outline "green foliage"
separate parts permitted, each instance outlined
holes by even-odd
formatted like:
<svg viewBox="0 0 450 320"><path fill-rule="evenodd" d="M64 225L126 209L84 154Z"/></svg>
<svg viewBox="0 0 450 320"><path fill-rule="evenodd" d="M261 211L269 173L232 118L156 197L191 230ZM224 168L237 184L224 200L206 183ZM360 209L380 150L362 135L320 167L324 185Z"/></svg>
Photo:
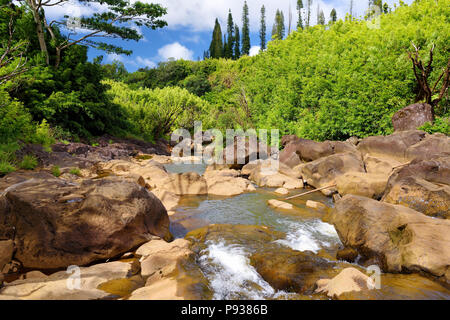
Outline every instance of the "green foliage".
<svg viewBox="0 0 450 320"><path fill-rule="evenodd" d="M19 165L20 168L26 170L32 170L36 168L38 164L37 158L35 156L31 155L25 155Z"/></svg>
<svg viewBox="0 0 450 320"><path fill-rule="evenodd" d="M61 175L61 171L59 166L53 166L51 169L51 173L56 177L60 177Z"/></svg>
<svg viewBox="0 0 450 320"><path fill-rule="evenodd" d="M233 123L237 128L246 125L257 128L279 128L282 134L297 134L303 137L319 140L334 139L344 139L354 136L384 135L392 132L391 116L398 110L414 102L417 86L408 55L412 41L423 50L426 64L426 52L435 44L434 67L430 82L434 84L442 69L447 65L450 40L450 8L445 1L422 0L409 6L401 6L391 14L382 15L379 30L365 21L350 20L344 21L340 20L326 28L320 25L293 32L286 40L270 42L266 51L254 57L244 57L237 61L228 63L218 62L217 70L209 76L212 90L203 97L213 106L214 122L209 124L214 127L222 127L225 123L229 124L238 117L242 120ZM442 115L448 108L448 98L444 98L436 109L437 115ZM244 91L246 103L241 99Z"/></svg>
<svg viewBox="0 0 450 320"><path fill-rule="evenodd" d="M110 80L105 82L112 88L108 92L112 101L127 110L129 116L134 128L134 133L141 136L147 140L151 141L164 136L169 133L178 128L192 129L194 125L194 121L199 119L202 114L206 115L207 103L203 100L184 89L177 87L168 87L161 89L158 88L153 90L147 89L142 89L134 90L125 84L114 82Z"/></svg>
<svg viewBox="0 0 450 320"><path fill-rule="evenodd" d="M16 100L12 100L8 94L0 88L0 144L13 142L19 140L28 140L33 131L33 127L31 123L31 116L24 107L22 103Z"/></svg>
<svg viewBox="0 0 450 320"><path fill-rule="evenodd" d="M444 133L442 134L450 135L450 117L438 117L433 124L429 123L429 122L420 128L419 129L429 133L431 134L438 133Z"/></svg>
<svg viewBox="0 0 450 320"><path fill-rule="evenodd" d="M82 175L81 172L79 168L72 168L69 172L70 174L75 175L79 177L83 176Z"/></svg>
<svg viewBox="0 0 450 320"><path fill-rule="evenodd" d="M214 58L220 58L224 56L223 48L224 48L222 37L222 33L220 24L217 18L215 22L215 27L214 27L212 39L209 50L209 57Z"/></svg>
<svg viewBox="0 0 450 320"><path fill-rule="evenodd" d="M6 161L0 160L0 177L12 172L14 172L16 169L11 163Z"/></svg>
<svg viewBox="0 0 450 320"><path fill-rule="evenodd" d="M16 158L15 153L19 148L19 145L15 142L11 143L0 144L0 176L6 175L7 174L16 170L14 163Z"/></svg>
<svg viewBox="0 0 450 320"><path fill-rule="evenodd" d="M32 139L33 144L34 143L43 145L44 149L45 150L49 152L51 151L51 145L55 143L55 139L54 139L49 125L46 120L43 120L41 124L40 124L36 127L36 131Z"/></svg>

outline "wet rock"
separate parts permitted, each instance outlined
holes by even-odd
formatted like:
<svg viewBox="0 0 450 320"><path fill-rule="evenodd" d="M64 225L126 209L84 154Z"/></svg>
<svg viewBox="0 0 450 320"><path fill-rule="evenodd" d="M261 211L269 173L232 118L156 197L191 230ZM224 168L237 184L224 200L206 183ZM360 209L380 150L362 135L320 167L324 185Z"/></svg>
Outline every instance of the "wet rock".
<svg viewBox="0 0 450 320"><path fill-rule="evenodd" d="M354 291L358 292L364 290L370 290L375 288L375 284L373 280L358 270L354 268L346 268L338 275L332 279L322 279L316 282L317 288L315 293L322 293L326 295L331 298L337 298L345 293Z"/></svg>
<svg viewBox="0 0 450 320"><path fill-rule="evenodd" d="M5 222L0 227L0 231L5 228L12 227L16 230L14 241L16 248L15 258L21 262L25 268L52 269L76 265L85 265L98 260L110 258L120 255L147 241L152 234L164 237L169 235L169 219L166 211L160 201L148 191L134 183L120 180L87 180L78 186L53 177L37 175L38 178L33 178L7 188L1 197L9 203L7 209L0 212L0 219ZM81 195L68 200L70 195Z"/></svg>
<svg viewBox="0 0 450 320"><path fill-rule="evenodd" d="M348 195L336 203L336 207L331 216L331 221L334 225L344 246L356 249L363 258L374 261L386 272L422 272L433 276L449 284L450 250L450 221L428 217L418 212L403 206L387 204L359 196Z"/></svg>
<svg viewBox="0 0 450 320"><path fill-rule="evenodd" d="M310 252L303 252L295 251L291 249L282 247L268 248L265 252L257 252L250 257L250 263L262 277L266 281L274 288L278 290L283 290L289 292L294 292L302 294L313 294L315 283L318 278L333 274L332 270L335 264L317 256Z"/></svg>
<svg viewBox="0 0 450 320"><path fill-rule="evenodd" d="M376 174L370 174L362 172L348 172L342 175L341 175L336 178L337 189L339 194L343 196L349 194L357 195L375 199L380 199L384 193L388 180L388 176L384 175Z"/></svg>
<svg viewBox="0 0 450 320"><path fill-rule="evenodd" d="M350 263L354 263L358 256L358 251L352 248L348 247L346 248L342 249L337 252L336 257L339 260L346 261Z"/></svg>
<svg viewBox="0 0 450 320"><path fill-rule="evenodd" d="M406 150L410 147L420 142L426 138L429 135L423 131L416 130L412 131L401 131L388 136L376 136L365 138L358 144L357 149L362 153L364 157L369 156L384 158L393 159L402 163L406 163L410 160L406 156Z"/></svg>
<svg viewBox="0 0 450 320"><path fill-rule="evenodd" d="M275 190L275 193L282 195L287 195L289 194L289 190L285 188L279 188Z"/></svg>
<svg viewBox="0 0 450 320"><path fill-rule="evenodd" d="M395 171L389 180L387 188L382 201L394 204L401 204L430 216L442 218L450 218L450 214L449 210L450 204L450 156L431 159L433 160L414 161L410 164Z"/></svg>
<svg viewBox="0 0 450 320"><path fill-rule="evenodd" d="M173 191L177 195L204 195L208 194L208 186L205 178L194 172L178 174L170 174L171 181L170 181L169 185L165 186L165 189L169 189Z"/></svg>
<svg viewBox="0 0 450 320"><path fill-rule="evenodd" d="M111 280L127 278L133 276L133 268L132 263L116 262L111 262L78 269L72 269L55 273L47 277L33 277L22 280L17 280L7 284L0 290L0 300L75 300L92 300L112 298L111 294L97 288L102 284Z"/></svg>
<svg viewBox="0 0 450 320"><path fill-rule="evenodd" d="M315 201L309 200L306 202L306 206L313 209L319 210L323 210L328 208L327 206L321 203Z"/></svg>
<svg viewBox="0 0 450 320"><path fill-rule="evenodd" d="M256 143L248 138L245 138L241 143L239 139L235 138L234 144L230 145L223 149L221 156L223 160L225 166L231 169L241 170L244 166L250 162L257 160L264 160L269 158L272 152L272 150L269 146L264 143L260 142Z"/></svg>
<svg viewBox="0 0 450 320"><path fill-rule="evenodd" d="M281 201L276 200L272 199L274 200L268 200L268 205L276 209L289 210L293 210L294 208L292 204Z"/></svg>
<svg viewBox="0 0 450 320"><path fill-rule="evenodd" d="M395 113L392 119L393 126L395 131L402 131L415 130L422 126L427 122L434 123L434 118L432 108L429 104L425 103L417 103L402 109Z"/></svg>
<svg viewBox="0 0 450 320"><path fill-rule="evenodd" d="M1 273L5 265L9 263L12 259L14 250L14 244L12 240L2 240L4 241L0 241L0 273Z"/></svg>
<svg viewBox="0 0 450 320"><path fill-rule="evenodd" d="M322 158L304 165L302 171L303 177L309 185L318 188L330 186L336 184L336 179L340 176L348 172L358 172L365 173L363 161L358 153L341 153ZM337 191L336 188L331 188L322 191L322 193L328 196Z"/></svg>

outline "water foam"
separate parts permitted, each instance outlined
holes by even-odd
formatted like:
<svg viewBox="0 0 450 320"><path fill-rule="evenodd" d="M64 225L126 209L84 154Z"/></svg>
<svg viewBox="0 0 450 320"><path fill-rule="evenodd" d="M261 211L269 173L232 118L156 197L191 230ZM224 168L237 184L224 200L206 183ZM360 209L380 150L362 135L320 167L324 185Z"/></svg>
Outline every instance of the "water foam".
<svg viewBox="0 0 450 320"><path fill-rule="evenodd" d="M288 230L287 234L285 239L275 241L278 243L291 248L297 251L310 251L316 253L323 248L331 246L340 242L339 238L334 226L323 222L319 220L314 220L306 222L290 222L284 221Z"/></svg>
<svg viewBox="0 0 450 320"><path fill-rule="evenodd" d="M237 299L247 299L260 300L275 295L275 291L257 272L250 264L248 257L248 252L242 247L221 242L217 243L211 242L207 242L207 248L201 252L200 263L207 277L214 292L214 299L220 300Z"/></svg>

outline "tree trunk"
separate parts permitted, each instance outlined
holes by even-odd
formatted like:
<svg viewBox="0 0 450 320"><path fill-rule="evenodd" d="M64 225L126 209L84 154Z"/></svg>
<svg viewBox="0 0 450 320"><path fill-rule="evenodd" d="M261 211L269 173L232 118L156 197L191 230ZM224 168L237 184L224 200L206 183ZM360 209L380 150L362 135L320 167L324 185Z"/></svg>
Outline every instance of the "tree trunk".
<svg viewBox="0 0 450 320"><path fill-rule="evenodd" d="M49 65L49 56L47 46L45 40L45 36L42 21L39 12L39 8L35 1L36 0L27 0L28 3L32 11L34 20L36 25L36 30L39 43L41 51L45 54L46 64Z"/></svg>

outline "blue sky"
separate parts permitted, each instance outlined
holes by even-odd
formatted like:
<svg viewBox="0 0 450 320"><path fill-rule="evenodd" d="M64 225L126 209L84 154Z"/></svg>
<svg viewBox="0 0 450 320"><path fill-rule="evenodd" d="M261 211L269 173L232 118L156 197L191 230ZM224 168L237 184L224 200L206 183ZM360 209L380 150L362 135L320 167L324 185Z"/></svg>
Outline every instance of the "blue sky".
<svg viewBox="0 0 450 320"><path fill-rule="evenodd" d="M226 31L226 21L228 10L232 10L234 21L240 26L242 25L241 18L244 0L139 0L143 2L151 2L160 4L168 9L168 14L163 18L168 22L168 26L163 29L153 30L141 27L140 31L144 37L140 42L130 41L114 40L110 42L133 51L132 56L118 56L89 48L89 55L91 59L100 55L104 55L104 62L111 62L115 60L122 61L129 71L134 71L141 67L154 67L159 62L168 60L169 58L195 60L203 58L203 53L209 46L215 19L218 18L222 26L222 31ZM259 35L260 7L265 4L266 10L268 35L269 39L276 10L281 9L285 14L285 19L288 19L289 6L291 6L293 15L293 26L297 23L296 6L296 0L248 0L250 15L251 41L252 47L251 55L259 52ZM102 9L96 6L86 7L81 7L76 0L71 0L70 4L48 8L47 15L51 19L66 15L71 15L75 16L86 15ZM338 18L344 18L350 7L350 0L313 0L312 9L312 22L315 23L318 6L323 10L327 19L333 7L338 11ZM363 16L368 4L368 0L354 0L354 15ZM397 0L386 1L392 6ZM406 0L410 4L413 0ZM303 0L305 6L307 1Z"/></svg>

